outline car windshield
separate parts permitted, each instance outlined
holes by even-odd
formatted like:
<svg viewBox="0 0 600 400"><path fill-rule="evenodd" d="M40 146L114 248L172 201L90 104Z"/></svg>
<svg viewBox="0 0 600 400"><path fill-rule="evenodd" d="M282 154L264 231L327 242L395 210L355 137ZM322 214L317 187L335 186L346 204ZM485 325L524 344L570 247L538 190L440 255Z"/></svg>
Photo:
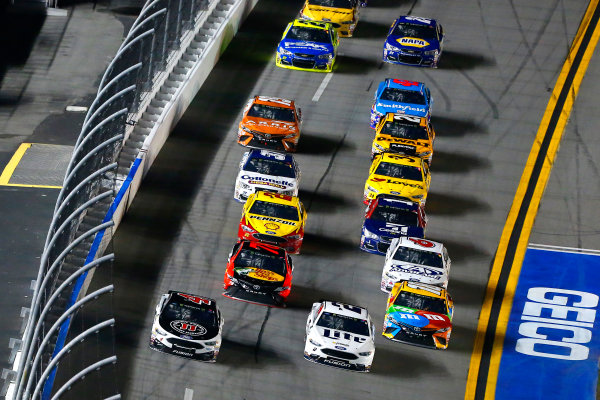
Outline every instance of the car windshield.
<svg viewBox="0 0 600 400"><path fill-rule="evenodd" d="M198 305L192 305L175 300L171 300L163 310L161 317L168 321L179 320L183 320L189 322L193 322L208 327L217 325L217 319L214 307L200 304Z"/></svg>
<svg viewBox="0 0 600 400"><path fill-rule="evenodd" d="M366 320L327 312L323 312L321 316L317 322L317 326L348 332L364 336L369 336L369 328Z"/></svg>
<svg viewBox="0 0 600 400"><path fill-rule="evenodd" d="M321 6L325 7L346 8L346 9L353 8L353 0L310 0L307 2L311 5Z"/></svg>
<svg viewBox="0 0 600 400"><path fill-rule="evenodd" d="M416 212L413 212L386 205L378 205L373 212L371 216L371 219L379 221L384 221L389 223L402 225L409 226L418 226L418 217Z"/></svg>
<svg viewBox="0 0 600 400"><path fill-rule="evenodd" d="M403 247L399 247L393 255L393 259L397 261L402 261L414 264L424 265L436 268L442 269L443 267L442 257L440 253L433 252L427 251L411 248Z"/></svg>
<svg viewBox="0 0 600 400"><path fill-rule="evenodd" d="M445 315L447 315L446 305L444 299L431 297L403 291L395 298L394 305L425 311L433 312Z"/></svg>
<svg viewBox="0 0 600 400"><path fill-rule="evenodd" d="M415 123L411 123L404 120L394 120L392 121L387 121L382 128L380 133L390 135L396 138L401 138L415 140L427 140L428 136L426 128L419 125Z"/></svg>
<svg viewBox="0 0 600 400"><path fill-rule="evenodd" d="M283 276L286 276L286 267L284 258L278 255L256 249L244 248L240 252L234 261L234 268L247 268L249 267L271 271Z"/></svg>
<svg viewBox="0 0 600 400"><path fill-rule="evenodd" d="M261 215L283 219L294 221L298 221L299 217L298 208L288 205L280 204L269 202L264 201L256 200L250 209L249 213L254 214Z"/></svg>
<svg viewBox="0 0 600 400"><path fill-rule="evenodd" d="M244 168L245 171L258 173L262 174L288 178L295 178L295 172L292 164L287 162L278 160L261 158L251 158Z"/></svg>
<svg viewBox="0 0 600 400"><path fill-rule="evenodd" d="M436 39L436 33L434 25L426 25L407 23L398 24L392 33L393 36L408 37L422 39Z"/></svg>
<svg viewBox="0 0 600 400"><path fill-rule="evenodd" d="M331 39L327 30L315 28L311 28L298 26L294 26L287 32L286 39L298 40L307 42L326 43L331 44Z"/></svg>
<svg viewBox="0 0 600 400"><path fill-rule="evenodd" d="M395 178L402 179L417 181L422 182L423 178L420 168L412 166L399 164L395 164L387 162L381 162L378 166L375 172L376 175L381 175Z"/></svg>
<svg viewBox="0 0 600 400"><path fill-rule="evenodd" d="M423 94L419 91L414 91L395 88L388 87L383 90L379 100L390 101L400 103L404 103L422 105L426 105L426 100Z"/></svg>
<svg viewBox="0 0 600 400"><path fill-rule="evenodd" d="M292 109L279 107L269 105L254 103L246 115L253 117L267 119L290 122L295 122L294 113Z"/></svg>

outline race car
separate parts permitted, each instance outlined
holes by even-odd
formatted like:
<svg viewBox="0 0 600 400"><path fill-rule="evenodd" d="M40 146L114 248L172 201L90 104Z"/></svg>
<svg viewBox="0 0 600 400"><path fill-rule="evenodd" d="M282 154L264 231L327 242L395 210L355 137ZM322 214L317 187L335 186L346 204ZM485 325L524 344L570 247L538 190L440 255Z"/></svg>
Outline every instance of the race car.
<svg viewBox="0 0 600 400"><path fill-rule="evenodd" d="M297 197L300 177L300 170L292 155L262 150L254 149L248 152L245 152L239 166L239 172L236 181L234 197L238 201L245 202L250 194L260 190L269 191Z"/></svg>
<svg viewBox="0 0 600 400"><path fill-rule="evenodd" d="M427 163L421 158L390 153L383 153L375 156L372 163L367 180L365 184L363 202L367 204L381 194L394 195L407 200L420 203L424 207L431 179Z"/></svg>
<svg viewBox="0 0 600 400"><path fill-rule="evenodd" d="M259 148L280 151L295 152L299 142L301 122L301 109L297 108L295 102L291 100L281 98L264 96L256 96L249 100L244 108L242 119L239 125L238 134L238 143L243 146L254 148Z"/></svg>
<svg viewBox="0 0 600 400"><path fill-rule="evenodd" d="M276 65L280 67L298 70L322 72L331 72L336 59L337 49L339 45L339 38L332 24L328 22L320 22L301 19L296 19L288 25L277 48Z"/></svg>
<svg viewBox="0 0 600 400"><path fill-rule="evenodd" d="M358 10L358 2L355 0L306 0L304 5L299 14L299 18L317 21L331 22L340 37L348 37L352 36L358 22L359 15Z"/></svg>
<svg viewBox="0 0 600 400"><path fill-rule="evenodd" d="M259 191L250 195L244 206L238 232L238 239L270 243L283 248L290 253L299 254L304 235L304 229L306 218L306 212L298 197L263 191Z"/></svg>
<svg viewBox="0 0 600 400"><path fill-rule="evenodd" d="M411 16L402 16L395 20L390 29L383 48L383 61L388 63L410 65L437 68L443 48L444 32L442 27L437 21L433 19Z"/></svg>
<svg viewBox="0 0 600 400"><path fill-rule="evenodd" d="M387 300L387 309L384 317L383 336L391 340L434 349L446 349L450 339L452 327L452 319L454 307L452 299L445 289L440 287L421 283L403 281L395 283Z"/></svg>
<svg viewBox="0 0 600 400"><path fill-rule="evenodd" d="M370 128L375 128L382 117L388 113L402 113L413 116L430 118L433 101L429 90L424 83L398 79L387 78L379 84L374 97L374 102L371 108Z"/></svg>
<svg viewBox="0 0 600 400"><path fill-rule="evenodd" d="M222 328L224 321L214 299L177 291L170 291L161 296L155 311L150 342L150 348L158 351L196 360L211 362L215 362L218 355L222 339Z"/></svg>
<svg viewBox="0 0 600 400"><path fill-rule="evenodd" d="M304 358L315 363L361 372L369 372L374 357L375 349L374 337L375 329L368 312L366 308L332 301L321 301L313 304L307 321L304 354Z"/></svg>
<svg viewBox="0 0 600 400"><path fill-rule="evenodd" d="M376 129L376 135L373 141L371 150L372 156L379 153L386 152L390 152L403 154L411 156L417 156L426 160L430 166L433 154L433 143L435 138L435 134L432 124L424 117L418 117L401 114L388 113L385 117L380 120Z"/></svg>
<svg viewBox="0 0 600 400"><path fill-rule="evenodd" d="M386 255L385 262L382 273L381 290L385 292L389 292L395 283L401 281L414 281L447 288L451 262L446 249L442 243L437 242L417 237L399 237L392 240Z"/></svg>
<svg viewBox="0 0 600 400"><path fill-rule="evenodd" d="M284 307L291 288L293 264L291 258L285 250L270 244L254 242L244 240L235 244L229 255L228 262L224 278L224 296L233 299L271 307Z"/></svg>
<svg viewBox="0 0 600 400"><path fill-rule="evenodd" d="M403 236L424 237L427 220L423 207L416 203L396 198L392 196L380 195L374 200L370 202L366 210L362 231L360 245L361 250L374 254L385 255L392 240Z"/></svg>

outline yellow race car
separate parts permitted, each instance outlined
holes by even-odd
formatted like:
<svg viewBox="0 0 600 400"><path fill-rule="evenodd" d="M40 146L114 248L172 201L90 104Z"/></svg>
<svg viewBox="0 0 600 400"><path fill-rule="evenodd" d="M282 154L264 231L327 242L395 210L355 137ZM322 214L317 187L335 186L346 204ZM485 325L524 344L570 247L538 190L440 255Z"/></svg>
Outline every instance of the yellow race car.
<svg viewBox="0 0 600 400"><path fill-rule="evenodd" d="M331 22L340 37L351 37L356 27L359 18L358 5L358 1L354 0L306 0L305 4L300 12L299 18L320 21Z"/></svg>
<svg viewBox="0 0 600 400"><path fill-rule="evenodd" d="M372 200L383 194L395 196L407 200L419 203L424 207L430 184L430 177L429 168L426 162L419 157L396 154L386 152L375 156L371 165L368 178L365 184L363 203L368 204Z"/></svg>
<svg viewBox="0 0 600 400"><path fill-rule="evenodd" d="M289 253L299 254L303 239L305 222L307 215L303 206L298 197L263 191L259 191L249 196L244 206L238 230L238 240L247 240L255 242L263 242L273 244L284 249Z"/></svg>
<svg viewBox="0 0 600 400"><path fill-rule="evenodd" d="M376 135L373 141L371 150L372 156L385 152L399 153L411 156L417 156L426 160L429 165L431 165L435 135L433 127L429 121L424 117L411 116L403 114L387 113L385 117L380 120L376 128Z"/></svg>

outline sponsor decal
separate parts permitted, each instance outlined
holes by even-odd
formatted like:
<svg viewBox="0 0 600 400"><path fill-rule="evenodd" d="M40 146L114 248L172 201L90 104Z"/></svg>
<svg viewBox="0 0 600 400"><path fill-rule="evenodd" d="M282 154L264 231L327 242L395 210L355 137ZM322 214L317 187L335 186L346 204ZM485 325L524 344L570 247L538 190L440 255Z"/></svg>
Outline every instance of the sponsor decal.
<svg viewBox="0 0 600 400"><path fill-rule="evenodd" d="M377 103L376 107L392 108L395 109L405 112L409 111L421 113L425 113L427 108L423 107L419 107L407 104L400 104L396 103L388 104L383 103L379 102L381 103Z"/></svg>
<svg viewBox="0 0 600 400"><path fill-rule="evenodd" d="M408 227L406 226L393 226L395 227L379 228L379 232L383 232L397 234L401 234L406 235L408 232Z"/></svg>
<svg viewBox="0 0 600 400"><path fill-rule="evenodd" d="M285 181L261 176L257 176L243 175L240 179L246 180L250 184L259 185L263 185L275 187L282 189L284 189L291 185L290 183Z"/></svg>
<svg viewBox="0 0 600 400"><path fill-rule="evenodd" d="M198 336L206 334L207 330L203 326L198 324L194 322L181 320L170 321L170 327L176 331L183 334L194 336Z"/></svg>
<svg viewBox="0 0 600 400"><path fill-rule="evenodd" d="M333 346L337 349L340 350L347 350L347 348L343 346L335 345L337 346Z"/></svg>
<svg viewBox="0 0 600 400"><path fill-rule="evenodd" d="M258 216L250 215L249 218L254 219L260 221L267 221L274 222L280 224L288 225L292 226L296 225L296 223L285 220L264 216Z"/></svg>
<svg viewBox="0 0 600 400"><path fill-rule="evenodd" d="M309 42L301 42L295 43L285 42L283 46L290 49L301 50L306 49L324 51L329 51L327 47L323 45L318 44Z"/></svg>
<svg viewBox="0 0 600 400"><path fill-rule="evenodd" d="M183 293L177 293L177 295L183 297L192 302L198 304L204 304L208 305L212 304L211 300L206 299L201 297L191 295Z"/></svg>
<svg viewBox="0 0 600 400"><path fill-rule="evenodd" d="M253 278L271 282L283 281L284 277L272 271L263 269L257 269L253 269L247 273L247 276Z"/></svg>
<svg viewBox="0 0 600 400"><path fill-rule="evenodd" d="M265 228L271 230L278 230L280 227L280 225L273 223L269 222L264 224Z"/></svg>
<svg viewBox="0 0 600 400"><path fill-rule="evenodd" d="M425 239L409 238L408 239L416 245L423 246L421 247L431 248L435 246L436 245L432 242Z"/></svg>
<svg viewBox="0 0 600 400"><path fill-rule="evenodd" d="M420 48L425 47L431 45L426 41L418 38L408 37L403 37L395 40L400 44L404 46L415 47Z"/></svg>
<svg viewBox="0 0 600 400"><path fill-rule="evenodd" d="M281 104L290 107L291 105L291 101L286 99L279 98L267 96L258 96L258 100L260 101L267 102L271 102Z"/></svg>
<svg viewBox="0 0 600 400"><path fill-rule="evenodd" d="M329 338L333 339L337 339L352 340L358 343L362 343L366 342L367 339L363 337L352 335L349 333L331 329L323 329L323 336Z"/></svg>
<svg viewBox="0 0 600 400"><path fill-rule="evenodd" d="M327 358L323 360L323 362L334 365L338 366L349 367L351 366L351 364L340 360Z"/></svg>
<svg viewBox="0 0 600 400"><path fill-rule="evenodd" d="M406 324L421 328L425 327L425 326L429 325L429 319L424 316L412 313L395 312L390 315L393 319L403 324Z"/></svg>
<svg viewBox="0 0 600 400"><path fill-rule="evenodd" d="M427 18L411 16L407 16L406 15L405 20L411 21L415 21L420 22L426 24L432 24L432 20Z"/></svg>
<svg viewBox="0 0 600 400"><path fill-rule="evenodd" d="M272 158L274 158L280 161L285 161L285 157L283 154L266 150L261 150L260 152L261 156Z"/></svg>
<svg viewBox="0 0 600 400"><path fill-rule="evenodd" d="M432 286L427 286L417 283L413 282L409 282L408 284L407 282L407 287L412 288L410 289L422 290L436 295L441 296L441 288L439 288Z"/></svg>
<svg viewBox="0 0 600 400"><path fill-rule="evenodd" d="M442 271L421 266L401 265L395 265L390 268L390 272L397 272L428 277L428 278L441 279L443 275Z"/></svg>
<svg viewBox="0 0 600 400"><path fill-rule="evenodd" d="M423 189L423 186L416 184L412 184L402 181L392 180L394 179L380 178L374 177L370 179L374 182L385 182L391 184L400 185L417 188L422 189Z"/></svg>
<svg viewBox="0 0 600 400"><path fill-rule="evenodd" d="M176 354L187 356L191 356L189 357L193 356L193 353L185 352L178 350L173 349L172 351L175 355Z"/></svg>

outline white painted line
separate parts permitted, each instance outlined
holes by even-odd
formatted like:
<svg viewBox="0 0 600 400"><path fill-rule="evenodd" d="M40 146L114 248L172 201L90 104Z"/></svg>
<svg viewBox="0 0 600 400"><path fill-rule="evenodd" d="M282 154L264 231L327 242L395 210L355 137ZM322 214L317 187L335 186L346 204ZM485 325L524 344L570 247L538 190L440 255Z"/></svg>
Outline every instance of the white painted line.
<svg viewBox="0 0 600 400"><path fill-rule="evenodd" d="M68 12L66 9L52 8L50 7L46 9L46 14L49 16L55 16L64 17L68 16Z"/></svg>
<svg viewBox="0 0 600 400"><path fill-rule="evenodd" d="M188 388L186 388L185 391L184 400L193 400L193 395L194 393L192 389Z"/></svg>
<svg viewBox="0 0 600 400"><path fill-rule="evenodd" d="M333 75L333 73L327 73L319 87L315 93L312 99L313 102L318 102L325 89L327 86Z"/></svg>
<svg viewBox="0 0 600 400"><path fill-rule="evenodd" d="M581 253L591 255L600 255L600 250L592 249L587 249L571 247L559 246L539 244L529 243L528 248L540 250L556 251L560 252Z"/></svg>
<svg viewBox="0 0 600 400"><path fill-rule="evenodd" d="M82 106L67 106L66 109L66 111L71 112L86 112L88 109L88 107Z"/></svg>

